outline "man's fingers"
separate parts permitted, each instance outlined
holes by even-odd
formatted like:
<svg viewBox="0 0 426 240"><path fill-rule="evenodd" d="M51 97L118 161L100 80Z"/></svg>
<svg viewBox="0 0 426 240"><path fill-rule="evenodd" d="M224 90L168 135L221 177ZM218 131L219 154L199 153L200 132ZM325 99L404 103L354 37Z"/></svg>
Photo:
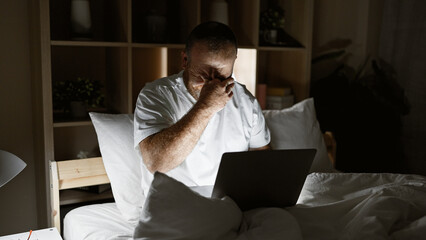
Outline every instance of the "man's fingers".
<svg viewBox="0 0 426 240"><path fill-rule="evenodd" d="M226 93L230 93L231 92L233 87L234 87L235 83L231 82L233 83L230 83L230 84L226 86L225 91Z"/></svg>
<svg viewBox="0 0 426 240"><path fill-rule="evenodd" d="M230 77L226 79L222 82L226 83L226 85L228 85L232 83L234 83L234 79L231 77Z"/></svg>
<svg viewBox="0 0 426 240"><path fill-rule="evenodd" d="M213 96L216 94L216 97L220 97L221 95L226 94L229 98L233 96L232 90L235 85L234 80L232 77L226 79L221 81L221 80L216 78L205 82L204 87L203 85L204 92L205 94Z"/></svg>
<svg viewBox="0 0 426 240"><path fill-rule="evenodd" d="M232 90L232 89L234 86L235 85L234 80L232 77L230 77L222 81L222 83L225 88L225 91L228 95Z"/></svg>

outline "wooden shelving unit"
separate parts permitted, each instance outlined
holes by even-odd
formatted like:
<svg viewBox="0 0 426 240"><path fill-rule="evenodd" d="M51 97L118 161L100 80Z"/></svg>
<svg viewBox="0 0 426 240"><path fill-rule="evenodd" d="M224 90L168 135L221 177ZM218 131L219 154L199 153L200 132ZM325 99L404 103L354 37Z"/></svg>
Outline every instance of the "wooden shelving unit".
<svg viewBox="0 0 426 240"><path fill-rule="evenodd" d="M91 0L92 38L84 41L73 39L70 23L70 0L40 0L35 3L39 15L41 56L40 65L41 78L36 93L42 97L40 101L42 118L43 153L47 166L51 160L57 161L75 158L80 151L86 151L95 156L99 156L96 134L89 119L56 119L53 109L52 98L52 86L55 81L71 79L81 76L99 80L104 86L106 112L115 113L133 113L138 93L145 84L158 78L181 71L179 54L184 47L185 38L194 26L208 19L210 0L161 0L157 1L141 0ZM256 83L263 83L276 86L292 86L296 101L303 100L309 96L310 69L313 13L313 0L278 0L279 4L285 9L286 18L285 31L300 43L302 47L263 46L259 44L259 14L267 8L267 0L228 0L229 24L236 34L240 47L235 69L237 80L246 84L254 94ZM159 43L146 41L143 21L148 12L153 9L167 19L167 33L163 42ZM85 199L74 192L62 193L68 196L66 202L76 203L73 199Z"/></svg>

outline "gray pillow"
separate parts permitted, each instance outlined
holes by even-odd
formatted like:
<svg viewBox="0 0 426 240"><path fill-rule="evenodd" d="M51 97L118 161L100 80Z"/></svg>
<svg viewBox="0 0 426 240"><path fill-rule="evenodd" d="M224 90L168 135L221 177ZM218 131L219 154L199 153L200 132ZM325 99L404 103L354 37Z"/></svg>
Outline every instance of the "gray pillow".
<svg viewBox="0 0 426 240"><path fill-rule="evenodd" d="M222 199L213 199L204 197L193 191L182 183L162 173L156 172L143 208L139 222L134 232L134 239L233 239L237 238L242 216L242 212L233 200L226 197Z"/></svg>

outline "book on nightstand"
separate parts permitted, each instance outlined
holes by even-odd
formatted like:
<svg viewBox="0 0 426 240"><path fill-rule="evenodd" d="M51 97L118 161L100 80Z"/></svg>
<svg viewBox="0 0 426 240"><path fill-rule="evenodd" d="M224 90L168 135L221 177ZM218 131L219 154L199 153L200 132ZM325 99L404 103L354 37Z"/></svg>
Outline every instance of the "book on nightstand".
<svg viewBox="0 0 426 240"><path fill-rule="evenodd" d="M269 96L287 96L292 94L292 89L289 87L268 87L266 91L266 95Z"/></svg>
<svg viewBox="0 0 426 240"><path fill-rule="evenodd" d="M267 96L266 99L266 109L277 110L278 110L290 107L294 104L294 95L289 95L287 96Z"/></svg>
<svg viewBox="0 0 426 240"><path fill-rule="evenodd" d="M266 104L266 109L278 110L281 109L291 107L294 103L294 96L290 87L280 87L282 88L276 87L272 87L267 89Z"/></svg>

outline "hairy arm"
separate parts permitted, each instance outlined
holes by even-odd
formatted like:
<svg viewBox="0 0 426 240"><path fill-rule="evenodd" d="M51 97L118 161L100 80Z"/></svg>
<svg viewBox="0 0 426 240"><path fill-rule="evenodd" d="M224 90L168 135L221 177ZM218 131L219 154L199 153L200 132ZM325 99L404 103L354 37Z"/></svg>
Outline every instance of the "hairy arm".
<svg viewBox="0 0 426 240"><path fill-rule="evenodd" d="M250 148L249 151L265 150L270 150L271 148L269 144L262 147L256 148Z"/></svg>
<svg viewBox="0 0 426 240"><path fill-rule="evenodd" d="M211 113L205 110L202 106L194 105L194 107L181 119L176 123L168 128L164 129L161 131L146 138L139 144L145 164L149 171L153 172L157 171L164 172L170 171L186 159L197 143L202 133L206 127L211 117Z"/></svg>
<svg viewBox="0 0 426 240"><path fill-rule="evenodd" d="M205 83L201 91L199 99L190 111L175 124L165 129L142 140L139 144L144 162L150 172L160 171L161 172L167 172L173 169L183 162L192 151L200 138L209 121L214 114L223 108L232 96L233 79L231 78L224 81L216 79L212 80Z"/></svg>

